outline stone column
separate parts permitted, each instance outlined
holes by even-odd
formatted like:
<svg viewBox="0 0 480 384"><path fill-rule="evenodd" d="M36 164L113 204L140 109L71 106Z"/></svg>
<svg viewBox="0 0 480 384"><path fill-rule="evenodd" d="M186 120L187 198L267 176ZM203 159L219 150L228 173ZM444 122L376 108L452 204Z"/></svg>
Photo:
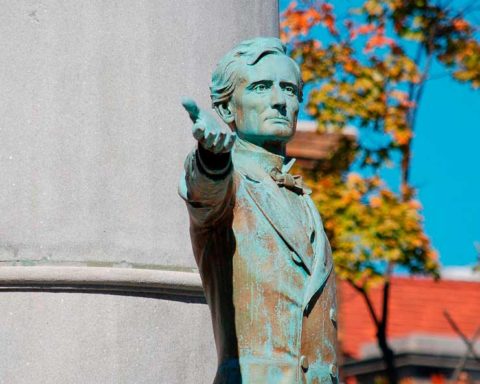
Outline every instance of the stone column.
<svg viewBox="0 0 480 384"><path fill-rule="evenodd" d="M278 35L278 6L276 0L137 0L78 1L70 0L0 1L0 256L0 383L210 383L214 376L216 358L209 316L191 250L186 209L176 190L185 156L194 144L190 131L191 124L180 103L181 96L191 96L204 108L209 108L209 79L216 61L234 45L247 37Z"/></svg>

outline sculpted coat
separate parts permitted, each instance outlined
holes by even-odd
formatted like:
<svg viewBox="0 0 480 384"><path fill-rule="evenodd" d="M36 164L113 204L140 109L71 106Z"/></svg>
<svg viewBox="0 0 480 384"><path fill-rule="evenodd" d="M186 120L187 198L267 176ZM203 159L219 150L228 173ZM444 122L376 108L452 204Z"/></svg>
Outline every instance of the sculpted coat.
<svg viewBox="0 0 480 384"><path fill-rule="evenodd" d="M214 383L337 383L336 340L336 306L334 277L331 252L320 217L307 191L293 191L277 184L269 174L274 167L285 173L292 164L284 165L285 159L238 138L232 150L231 160L226 168L213 170L208 167L197 149L186 158L185 169L179 188L180 196L186 201L190 217L190 233L195 257L201 276L206 297L211 313L218 357L218 368Z"/></svg>

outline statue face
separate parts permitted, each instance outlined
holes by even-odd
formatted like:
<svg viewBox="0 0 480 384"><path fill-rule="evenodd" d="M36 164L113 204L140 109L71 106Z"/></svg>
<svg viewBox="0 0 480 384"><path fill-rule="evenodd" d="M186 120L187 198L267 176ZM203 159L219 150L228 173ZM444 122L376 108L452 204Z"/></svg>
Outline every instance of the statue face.
<svg viewBox="0 0 480 384"><path fill-rule="evenodd" d="M268 54L253 66L245 66L239 76L240 80L235 89L229 104L230 109L233 115L237 134L240 138L258 145L263 146L267 143L289 141L295 133L299 105L298 96L298 85L294 63L285 55Z"/></svg>

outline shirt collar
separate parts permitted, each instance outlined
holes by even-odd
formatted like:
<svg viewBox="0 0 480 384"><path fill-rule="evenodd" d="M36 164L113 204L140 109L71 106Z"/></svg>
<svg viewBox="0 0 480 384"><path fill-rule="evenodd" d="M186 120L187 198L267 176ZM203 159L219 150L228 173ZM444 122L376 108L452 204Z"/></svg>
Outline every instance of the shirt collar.
<svg viewBox="0 0 480 384"><path fill-rule="evenodd" d="M272 153L259 146L241 139L237 135L237 138L232 153L233 160L236 167L244 170L247 175L252 176L256 175L258 177L262 178L270 174L270 172L273 168L277 168L283 173L287 173L293 165L296 160L292 158L288 162L286 157Z"/></svg>

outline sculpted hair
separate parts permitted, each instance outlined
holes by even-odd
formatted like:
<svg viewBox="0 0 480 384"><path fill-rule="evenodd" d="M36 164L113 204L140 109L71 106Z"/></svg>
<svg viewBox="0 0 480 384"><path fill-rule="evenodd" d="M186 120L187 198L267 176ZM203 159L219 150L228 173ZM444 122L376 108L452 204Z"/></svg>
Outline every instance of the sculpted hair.
<svg viewBox="0 0 480 384"><path fill-rule="evenodd" d="M303 97L302 90L302 83L300 69L297 63L286 54L286 47L278 38L256 38L249 40L243 41L226 54L219 62L212 76L210 88L212 104L214 106L223 104L229 101L235 89L242 66L254 65L263 57L269 54L285 55L294 63L299 91L298 98L301 102Z"/></svg>

